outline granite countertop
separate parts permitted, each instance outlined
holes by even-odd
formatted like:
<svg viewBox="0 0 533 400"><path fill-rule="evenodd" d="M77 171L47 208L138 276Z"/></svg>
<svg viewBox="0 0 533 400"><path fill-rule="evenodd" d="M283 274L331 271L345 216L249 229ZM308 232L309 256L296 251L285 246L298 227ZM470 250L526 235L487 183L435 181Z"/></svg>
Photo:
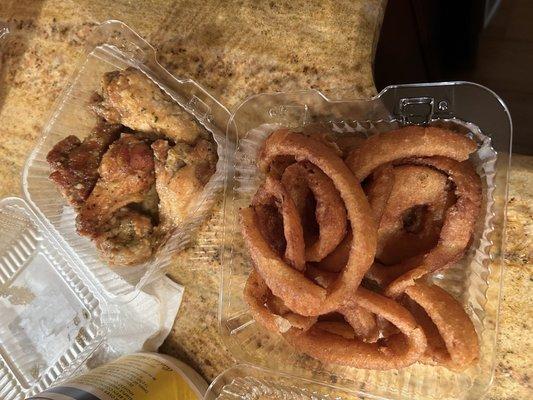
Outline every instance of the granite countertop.
<svg viewBox="0 0 533 400"><path fill-rule="evenodd" d="M21 195L20 176L24 161L35 143L54 103L74 70L87 37L98 22L113 18L125 21L156 47L162 63L177 76L195 78L231 109L250 94L267 91L318 88L322 89L349 88L357 98L375 94L371 71L372 56L385 2L381 0L359 1L346 0L338 1L303 0L293 1L213 1L151 0L140 2L121 0L1 0L0 19L11 22L13 33L4 49L2 69L0 73L0 196ZM489 399L522 399L531 396L530 367L532 315L531 267L529 263L531 248L533 189L533 157L515 156L511 174L507 235L506 267L499 339L499 356L493 385L488 394ZM233 363L217 332L218 270L219 265L216 250L211 250L195 265L184 265L177 260L169 275L186 288L183 302L174 326L161 351L185 360L210 380Z"/></svg>

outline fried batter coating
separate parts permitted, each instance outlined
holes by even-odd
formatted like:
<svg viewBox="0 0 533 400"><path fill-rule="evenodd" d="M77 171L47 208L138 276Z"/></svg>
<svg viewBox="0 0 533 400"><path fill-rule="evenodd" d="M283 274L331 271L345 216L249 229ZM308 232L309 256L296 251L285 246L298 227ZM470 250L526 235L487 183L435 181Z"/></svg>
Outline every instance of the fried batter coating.
<svg viewBox="0 0 533 400"><path fill-rule="evenodd" d="M153 155L149 146L143 141L137 138L132 134L123 134L121 138L112 144L103 157L99 169L100 178L87 200L81 207L76 221L78 232L83 235L95 237L106 229L106 223L111 220L115 212L131 203L142 203L145 197L149 192L155 181Z"/></svg>
<svg viewBox="0 0 533 400"><path fill-rule="evenodd" d="M353 150L346 159L347 164L358 179L362 181L381 165L397 160L410 157L420 157L441 156L460 161L467 160L470 154L477 150L477 145L473 140L449 130L433 127L408 126L396 130L380 133L370 137Z"/></svg>
<svg viewBox="0 0 533 400"><path fill-rule="evenodd" d="M410 308L415 318L424 330L428 343L428 347L421 360L425 363L441 365L453 370L463 370L470 366L479 356L479 344L477 335L473 324L461 305L446 291L435 285L418 283L407 288L405 292L411 303Z"/></svg>
<svg viewBox="0 0 533 400"><path fill-rule="evenodd" d="M157 140L152 145L155 158L155 183L160 202L159 207L160 219L163 229L172 227L181 223L187 214L190 205L199 195L215 171L216 163L218 159L214 143L204 139L199 139L195 145L190 145L181 142L172 147L167 140Z"/></svg>
<svg viewBox="0 0 533 400"><path fill-rule="evenodd" d="M244 292L244 299L249 306L252 315L257 322L270 331L278 333L285 333L291 328L295 328L302 331L309 329L316 321L316 317L307 317L299 315L290 311L279 298L274 296L259 274L253 269L247 280Z"/></svg>
<svg viewBox="0 0 533 400"><path fill-rule="evenodd" d="M182 141L192 144L201 136L202 130L192 117L166 94L150 79L136 68L129 68L123 71L113 71L105 74L102 83L102 100L93 107L94 111L109 122L119 123L139 132L153 132L166 137L176 142Z"/></svg>
<svg viewBox="0 0 533 400"><path fill-rule="evenodd" d="M333 251L345 236L347 225L346 209L340 196L331 179L317 167L308 162L298 162L286 168L280 181L297 204L302 221L306 220L306 200L309 195L313 195L316 203L314 214L318 228L318 234L310 235L316 237L307 238L305 257L307 261L320 261Z"/></svg>
<svg viewBox="0 0 533 400"><path fill-rule="evenodd" d="M61 193L70 204L75 207L80 207L90 194L99 177L98 168L103 155L107 150L110 144L118 138L122 128L120 125L110 125L101 123L82 141L73 135L67 137L57 143L47 155L47 161L50 165L51 169L50 179L55 182Z"/></svg>
<svg viewBox="0 0 533 400"><path fill-rule="evenodd" d="M292 198L286 188L277 180L271 176L267 176L265 182L258 190L252 200L252 206L256 211L260 224L261 233L265 236L274 236L275 232L268 232L269 222L274 218L264 215L269 211L281 214L281 218L283 227L283 241L279 250L283 251L285 259L292 267L300 271L305 270L305 252L304 235L302 226L300 216Z"/></svg>

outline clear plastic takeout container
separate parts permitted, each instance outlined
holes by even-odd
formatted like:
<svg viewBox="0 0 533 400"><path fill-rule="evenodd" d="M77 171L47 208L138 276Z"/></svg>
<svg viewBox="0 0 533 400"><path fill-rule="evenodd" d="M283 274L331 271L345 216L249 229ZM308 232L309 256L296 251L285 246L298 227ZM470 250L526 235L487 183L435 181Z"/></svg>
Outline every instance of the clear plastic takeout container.
<svg viewBox="0 0 533 400"><path fill-rule="evenodd" d="M24 200L17 198L7 198L0 201L0 234L2 238L0 245L0 398L7 400L22 399L44 390L59 378L73 372L104 340L106 333L104 320L109 321L117 317L107 310L106 301L82 271L73 267L74 261L68 251L58 244L57 238Z"/></svg>
<svg viewBox="0 0 533 400"><path fill-rule="evenodd" d="M260 94L247 99L234 112L228 125L228 135L236 139L232 171L228 169L223 217L224 241L221 251L222 260L219 317L221 335L234 357L247 368L255 367L299 379L341 390L357 395L383 399L479 399L488 388L492 380L496 354L496 341L501 290L502 252L512 131L510 115L505 105L497 95L485 87L467 82L449 82L445 83L389 86L374 98L366 100L351 99L347 91L332 93L328 96L316 90L288 93ZM240 234L237 210L248 205L262 179L256 164L258 150L269 133L281 126L305 130L326 129L338 135L367 136L408 124L445 125L478 141L479 149L471 158L483 183L482 214L476 227L472 243L464 259L456 265L432 276L432 281L444 288L462 304L473 322L480 340L480 361L464 372L453 372L444 368L418 364L399 370L375 371L322 363L296 351L279 336L265 331L252 319L242 295L245 282L252 267ZM272 398L300 398L294 396Z"/></svg>
<svg viewBox="0 0 533 400"><path fill-rule="evenodd" d="M176 79L158 64L154 49L127 26L118 21L108 21L97 27L71 83L59 99L42 135L26 163L22 179L24 198L7 198L0 201L0 353L0 398L7 400L22 399L37 393L74 372L105 340L111 329L122 324L117 304L133 300L145 284L161 276L173 253L187 245L222 189L227 145L225 130L229 112L194 81ZM135 67L149 77L176 102L195 117L213 136L217 144L219 159L216 171L206 186L197 203L191 206L187 219L173 234L150 262L134 267L110 268L98 259L94 245L87 239L78 235L74 225L75 213L48 178L50 171L45 156L60 139L73 134L83 139L97 123L88 106L92 94L99 89L102 76L106 71Z"/></svg>
<svg viewBox="0 0 533 400"><path fill-rule="evenodd" d="M287 400L291 399L306 400L341 400L358 399L348 391L338 389L330 385L320 384L310 380L295 378L289 375L277 373L256 367L240 364L227 369L212 382L204 396L204 400L274 400L279 399Z"/></svg>
<svg viewBox="0 0 533 400"><path fill-rule="evenodd" d="M0 71L2 67L2 54L4 43L9 33L9 28L8 24L1 21L0 22Z"/></svg>
<svg viewBox="0 0 533 400"><path fill-rule="evenodd" d="M226 138L225 129L230 112L193 80L179 80L174 77L157 62L155 49L120 21L109 21L100 25L89 42L86 56L79 67L71 85L62 96L45 128L42 136L28 160L23 173L23 189L29 203L49 224L52 230L57 233L59 240L78 263L88 270L93 278L112 296L129 299L145 284L161 275L168 264L173 253L182 249L188 244L198 225L202 222L223 186L223 169L225 165ZM50 170L45 156L54 145L66 136L74 134L83 139L95 126L96 118L88 106L93 92L99 91L103 74L110 71L133 67L141 71L176 102L196 118L199 123L212 134L217 144L219 159L216 170L196 202L189 207L187 216L182 224L177 227L170 238L149 261L135 266L123 267L110 267L99 259L95 246L90 240L77 234L75 226L75 212L61 196L54 183L48 179Z"/></svg>

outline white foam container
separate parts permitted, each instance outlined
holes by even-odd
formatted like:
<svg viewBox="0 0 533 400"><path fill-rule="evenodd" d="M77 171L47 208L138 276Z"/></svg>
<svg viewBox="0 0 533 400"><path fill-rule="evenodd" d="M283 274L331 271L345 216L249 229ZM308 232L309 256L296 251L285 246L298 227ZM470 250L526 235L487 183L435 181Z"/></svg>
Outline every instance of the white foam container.
<svg viewBox="0 0 533 400"><path fill-rule="evenodd" d="M490 386L495 365L499 307L501 292L502 254L508 175L511 147L512 127L508 110L500 98L487 88L467 81L432 84L391 86L372 99L364 100L351 99L346 91L327 96L315 90L289 93L261 94L247 99L234 112L228 126L228 134L236 138L233 169L226 178L226 195L221 224L225 238L222 253L221 288L219 310L220 333L232 354L246 368L254 367L290 377L296 382L303 380L347 392L354 396L365 396L381 399L479 399ZM472 158L483 184L482 215L477 226L472 244L466 256L460 263L433 276L433 281L447 290L463 305L473 322L480 340L480 361L464 372L453 372L441 367L418 364L399 370L375 371L322 363L295 350L279 336L265 331L252 319L242 295L245 282L252 266L241 237L237 211L248 204L262 178L257 169L257 151L270 131L281 126L298 129L311 127L318 124L341 135L369 135L405 124L447 124L476 139L481 145ZM299 398L295 395L278 398Z"/></svg>
<svg viewBox="0 0 533 400"><path fill-rule="evenodd" d="M155 49L120 21L106 21L98 27L87 45L86 52L69 86L58 100L39 140L24 167L22 179L23 198L8 198L0 201L0 335L0 398L4 400L19 400L40 392L58 380L70 376L104 341L110 330L121 322L113 303L132 301L146 284L162 276L174 253L188 245L222 189L227 150L225 129L230 113L195 81L176 79L157 62ZM92 94L99 89L104 72L129 68L139 69L191 115L212 135L217 144L219 160L216 171L205 187L197 202L191 205L186 218L151 260L140 265L123 268L111 268L100 260L92 242L76 233L74 212L48 178L50 170L45 156L57 142L69 135L84 137L95 127L96 119L88 107Z"/></svg>

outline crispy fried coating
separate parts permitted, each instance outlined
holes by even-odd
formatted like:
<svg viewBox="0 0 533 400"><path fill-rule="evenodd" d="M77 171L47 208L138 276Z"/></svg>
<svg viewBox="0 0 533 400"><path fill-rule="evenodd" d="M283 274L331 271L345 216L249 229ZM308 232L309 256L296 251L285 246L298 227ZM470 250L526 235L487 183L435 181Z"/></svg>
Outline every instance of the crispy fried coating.
<svg viewBox="0 0 533 400"><path fill-rule="evenodd" d="M428 341L428 347L422 358L422 362L431 364L442 365L453 370L464 370L474 363L479 356L479 344L477 335L473 324L461 305L453 297L440 287L419 282L407 288L405 292L411 302L410 307L415 318L423 329Z"/></svg>
<svg viewBox="0 0 533 400"><path fill-rule="evenodd" d="M246 283L244 294L244 299L249 306L254 319L263 326L270 331L278 333L284 333L293 328L304 331L310 328L316 320L316 317L307 317L296 314L289 310L279 298L274 296L268 287L257 272L254 269L250 274Z"/></svg>
<svg viewBox="0 0 533 400"><path fill-rule="evenodd" d="M192 144L203 134L200 127L190 115L158 87L155 83L139 70L134 68L129 68L122 71L113 71L105 74L102 83L102 99L93 108L95 112L109 122L122 124L136 131L154 133L164 136L176 142L185 142Z"/></svg>
<svg viewBox="0 0 533 400"><path fill-rule="evenodd" d="M361 182L372 173L378 167L393 161L410 157L421 157L440 156L449 158L459 161L467 160L470 154L477 150L477 145L473 140L449 130L435 127L407 126L400 129L374 135L369 138L353 150L346 159L347 165Z"/></svg>
<svg viewBox="0 0 533 400"><path fill-rule="evenodd" d="M298 204L301 219L304 220L306 209L305 204L308 193L313 195L316 203L314 213L318 227L318 237L312 238L310 243L306 243L305 260L315 262L320 261L333 251L339 244L346 234L347 224L346 210L339 193L330 178L317 167L308 162L298 162L286 168L281 178L281 182L291 196Z"/></svg>
<svg viewBox="0 0 533 400"><path fill-rule="evenodd" d="M103 155L107 150L111 143L118 138L122 129L120 125L110 125L101 123L82 141L77 137L73 135L67 137L56 144L47 155L47 161L50 165L51 171L50 178L57 186L66 200L74 207L80 207L87 198L93 189L99 177L98 168Z"/></svg>
<svg viewBox="0 0 533 400"><path fill-rule="evenodd" d="M159 205L160 221L163 227L170 229L182 223L188 212L191 204L196 200L215 171L216 165L218 159L214 143L205 139L200 139L193 146L185 143L177 143L173 146L166 140L157 140L151 145L155 158L155 183L160 202Z"/></svg>
<svg viewBox="0 0 533 400"><path fill-rule="evenodd" d="M111 220L115 212L131 203L142 203L146 195L155 183L153 154L149 146L143 141L138 139L132 134L123 134L121 138L113 143L103 157L99 169L100 177L90 195L80 209L76 220L78 232L83 235L94 237L106 229L106 223Z"/></svg>
<svg viewBox="0 0 533 400"><path fill-rule="evenodd" d="M375 254L377 239L377 228L370 211L370 207L362 189L356 179L333 149L318 141L297 133L284 129L280 129L269 136L265 142L259 157L259 166L264 173L269 171L270 164L280 156L287 156L294 157L296 161L308 161L317 167L330 178L343 201L354 237L357 237L357 243L353 240L347 264L340 274L338 279L328 290L326 298L322 297L324 295L323 290L305 279L298 279L297 275L290 279L278 281L275 289L272 285L275 279L266 276L272 268L264 263L269 259L270 255L263 253L255 263L257 270L276 296L281 297L286 304L297 313L304 315L315 315L335 309L348 293L353 292L359 285L364 275L371 265ZM262 245L251 243L257 239L249 225L254 223L253 217L247 216L246 221L242 226L245 240L250 249L253 247L262 250ZM307 282L316 297L307 292L310 301L303 302L297 301L303 280ZM284 269L289 268L283 262L280 268ZM295 285L292 289L286 285L288 282ZM283 285L285 290L280 290Z"/></svg>
<svg viewBox="0 0 533 400"><path fill-rule="evenodd" d="M302 272L305 268L305 250L304 235L302 226L300 216L292 198L281 182L267 175L265 182L258 190L252 200L251 204L253 208L262 210L256 216L263 216L268 209L264 206L270 206L274 208L276 212L280 214L282 218L283 231L281 236L284 240L284 249L280 248L279 250L284 250L284 256L286 261L294 268ZM264 236L265 231L270 225L262 225L260 220L260 228ZM266 232L267 236L273 233Z"/></svg>

